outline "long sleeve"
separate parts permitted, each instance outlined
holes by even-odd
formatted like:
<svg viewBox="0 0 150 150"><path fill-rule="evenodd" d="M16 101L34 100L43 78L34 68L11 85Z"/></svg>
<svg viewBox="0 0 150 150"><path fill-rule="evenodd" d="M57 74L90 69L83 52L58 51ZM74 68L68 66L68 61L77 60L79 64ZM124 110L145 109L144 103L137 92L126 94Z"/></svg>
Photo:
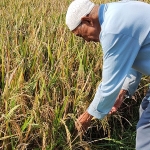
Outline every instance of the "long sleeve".
<svg viewBox="0 0 150 150"><path fill-rule="evenodd" d="M122 34L116 35L118 34L106 34L101 37L101 43L103 51L103 66L102 81L98 87L97 91L93 100L88 109L88 113L95 117L99 119L101 119L108 114L108 113L114 104L119 92L122 87L125 80L132 66L140 48L140 46L138 40L134 38L127 35Z"/></svg>

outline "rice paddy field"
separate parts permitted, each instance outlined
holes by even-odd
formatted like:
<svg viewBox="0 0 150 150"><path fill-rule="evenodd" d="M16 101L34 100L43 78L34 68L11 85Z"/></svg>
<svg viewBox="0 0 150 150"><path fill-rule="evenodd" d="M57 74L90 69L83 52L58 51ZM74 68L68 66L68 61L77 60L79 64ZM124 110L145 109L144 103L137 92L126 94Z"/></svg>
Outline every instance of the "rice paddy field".
<svg viewBox="0 0 150 150"><path fill-rule="evenodd" d="M87 43L81 39L76 37L70 32L65 24L65 16L67 8L71 0L9 0L0 0L0 150L135 150L135 134L136 124L138 120L138 110L140 102L147 89L147 84L150 83L150 78L143 77L137 91L131 100L126 98L122 106L116 114L106 117L102 120L93 119L90 127L87 133L83 136L75 129L75 121L81 113L86 110L93 98L97 87L101 81L102 63L102 51L99 44L92 43ZM106 1L94 0L95 3L99 3L111 2Z"/></svg>

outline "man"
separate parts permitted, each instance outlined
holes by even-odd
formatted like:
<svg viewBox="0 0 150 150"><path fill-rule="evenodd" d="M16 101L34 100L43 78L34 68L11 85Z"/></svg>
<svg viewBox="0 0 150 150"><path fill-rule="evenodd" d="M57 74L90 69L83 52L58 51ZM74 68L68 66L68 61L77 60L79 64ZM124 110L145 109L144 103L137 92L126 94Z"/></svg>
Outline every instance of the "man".
<svg viewBox="0 0 150 150"><path fill-rule="evenodd" d="M87 129L93 116L96 118L101 119L109 113L115 112L121 104L123 97L127 90L131 94L133 94L137 87L140 80L142 74L146 75L150 75L150 5L146 3L135 1L124 1L105 4L97 5L88 0L74 0L70 5L67 12L66 17L66 23L70 30L77 36L79 36L89 42L92 41L101 43L103 51L103 64L102 81L99 86L92 102L86 112L85 112L79 117L77 122L80 126L76 128ZM147 94L142 103L141 107L143 110L142 114L137 125L136 146L136 150L150 150L150 102L149 104L150 96L150 88Z"/></svg>

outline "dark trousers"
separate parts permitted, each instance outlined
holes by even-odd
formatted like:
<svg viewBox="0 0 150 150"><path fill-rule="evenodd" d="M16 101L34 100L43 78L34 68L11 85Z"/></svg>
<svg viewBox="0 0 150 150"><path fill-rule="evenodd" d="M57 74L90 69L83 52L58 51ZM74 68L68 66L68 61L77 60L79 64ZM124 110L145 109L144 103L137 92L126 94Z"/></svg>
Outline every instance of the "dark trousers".
<svg viewBox="0 0 150 150"><path fill-rule="evenodd" d="M150 89L149 89L146 95L143 99L140 106L140 118L138 122L136 132L137 130L136 135L136 150L150 150Z"/></svg>

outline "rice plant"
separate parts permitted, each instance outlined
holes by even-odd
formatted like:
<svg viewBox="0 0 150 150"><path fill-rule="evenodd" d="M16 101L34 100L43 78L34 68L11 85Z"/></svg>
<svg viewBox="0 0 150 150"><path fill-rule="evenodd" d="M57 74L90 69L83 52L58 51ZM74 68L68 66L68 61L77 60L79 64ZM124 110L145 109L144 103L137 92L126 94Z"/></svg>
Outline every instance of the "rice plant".
<svg viewBox="0 0 150 150"><path fill-rule="evenodd" d="M65 24L65 16L70 0L65 0L61 1L55 0L25 0L1 0L0 3L0 63L0 143L0 149L5 150L78 150L82 149L87 150L126 149L134 149L135 131L135 123L137 118L133 119L133 114L138 111L135 108L132 113L123 114L123 111L113 116L107 116L102 122L93 118L91 126L86 136L81 137L79 133L76 131L74 123L76 119L82 112L86 110L93 98L97 87L101 80L102 60L102 52L99 44L91 43L87 43L71 34ZM142 94L147 82L150 79L144 76L141 84L137 93L138 97ZM128 105L128 100L122 109L130 110L128 109L139 102L133 101ZM127 140L132 130L133 134L132 139ZM103 3L97 0L96 3ZM135 94L135 100L137 99Z"/></svg>

